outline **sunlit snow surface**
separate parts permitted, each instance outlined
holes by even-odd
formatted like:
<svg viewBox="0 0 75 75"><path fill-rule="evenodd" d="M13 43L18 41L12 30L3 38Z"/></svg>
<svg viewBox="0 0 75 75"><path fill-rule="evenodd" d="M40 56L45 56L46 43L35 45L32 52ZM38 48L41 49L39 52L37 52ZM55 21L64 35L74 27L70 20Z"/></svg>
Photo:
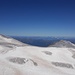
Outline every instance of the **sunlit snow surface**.
<svg viewBox="0 0 75 75"><path fill-rule="evenodd" d="M75 49L73 48L68 48L62 47L64 48L58 47L40 47L30 46L26 44L24 44L18 41L11 38L7 38L3 36L0 36L0 75L75 75Z"/></svg>

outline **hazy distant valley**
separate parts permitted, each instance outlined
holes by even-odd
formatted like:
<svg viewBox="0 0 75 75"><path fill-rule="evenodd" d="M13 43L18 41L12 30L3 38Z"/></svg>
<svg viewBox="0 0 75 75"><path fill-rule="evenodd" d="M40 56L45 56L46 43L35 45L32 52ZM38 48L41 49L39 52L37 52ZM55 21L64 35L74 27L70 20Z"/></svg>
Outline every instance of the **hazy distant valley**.
<svg viewBox="0 0 75 75"><path fill-rule="evenodd" d="M34 46L47 47L50 45L51 45L61 40L66 40L71 42L75 44L75 37L29 37L17 36L10 36L17 40L21 41L21 42L29 44Z"/></svg>

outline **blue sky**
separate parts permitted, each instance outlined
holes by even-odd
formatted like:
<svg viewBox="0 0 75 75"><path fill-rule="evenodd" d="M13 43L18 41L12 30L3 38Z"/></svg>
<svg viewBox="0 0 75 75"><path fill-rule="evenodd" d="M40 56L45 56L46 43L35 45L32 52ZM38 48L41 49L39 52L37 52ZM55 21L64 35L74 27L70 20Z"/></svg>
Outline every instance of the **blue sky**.
<svg viewBox="0 0 75 75"><path fill-rule="evenodd" d="M75 38L75 0L0 0L0 34L10 35L27 36L74 36Z"/></svg>

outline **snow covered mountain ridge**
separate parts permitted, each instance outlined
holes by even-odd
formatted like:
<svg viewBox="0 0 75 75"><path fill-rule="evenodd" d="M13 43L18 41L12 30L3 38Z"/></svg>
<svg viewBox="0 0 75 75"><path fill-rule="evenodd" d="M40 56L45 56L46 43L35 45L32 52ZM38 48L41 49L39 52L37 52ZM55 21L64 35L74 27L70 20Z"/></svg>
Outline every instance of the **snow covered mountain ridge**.
<svg viewBox="0 0 75 75"><path fill-rule="evenodd" d="M0 50L0 52L4 53L10 50L12 50L16 48L16 47L25 46L28 44L25 44L10 37L0 34L0 47L4 48Z"/></svg>
<svg viewBox="0 0 75 75"><path fill-rule="evenodd" d="M25 44L21 42L9 37L4 35L0 34L0 44L3 43L7 43L15 45L19 46L17 45L21 46L19 45L25 45Z"/></svg>
<svg viewBox="0 0 75 75"><path fill-rule="evenodd" d="M18 41L12 38L4 36L5 35L0 35L0 75L75 75L75 51L74 44L70 43L72 42L67 41L63 41L63 40L56 43L53 46L49 47L37 47L28 45Z"/></svg>
<svg viewBox="0 0 75 75"><path fill-rule="evenodd" d="M75 48L75 44L74 44L69 41L63 40L61 40L52 45L49 46L52 47L61 47L64 48L62 47L69 48Z"/></svg>

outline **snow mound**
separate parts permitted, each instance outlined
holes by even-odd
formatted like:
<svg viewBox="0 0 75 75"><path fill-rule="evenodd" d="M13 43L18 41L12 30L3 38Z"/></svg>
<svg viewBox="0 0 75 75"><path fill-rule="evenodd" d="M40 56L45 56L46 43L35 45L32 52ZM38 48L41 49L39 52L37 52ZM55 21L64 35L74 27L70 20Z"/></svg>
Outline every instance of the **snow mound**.
<svg viewBox="0 0 75 75"><path fill-rule="evenodd" d="M64 48L62 47L71 48L75 48L75 44L74 44L69 41L63 40L61 40L52 45L49 46L52 47L61 47Z"/></svg>

